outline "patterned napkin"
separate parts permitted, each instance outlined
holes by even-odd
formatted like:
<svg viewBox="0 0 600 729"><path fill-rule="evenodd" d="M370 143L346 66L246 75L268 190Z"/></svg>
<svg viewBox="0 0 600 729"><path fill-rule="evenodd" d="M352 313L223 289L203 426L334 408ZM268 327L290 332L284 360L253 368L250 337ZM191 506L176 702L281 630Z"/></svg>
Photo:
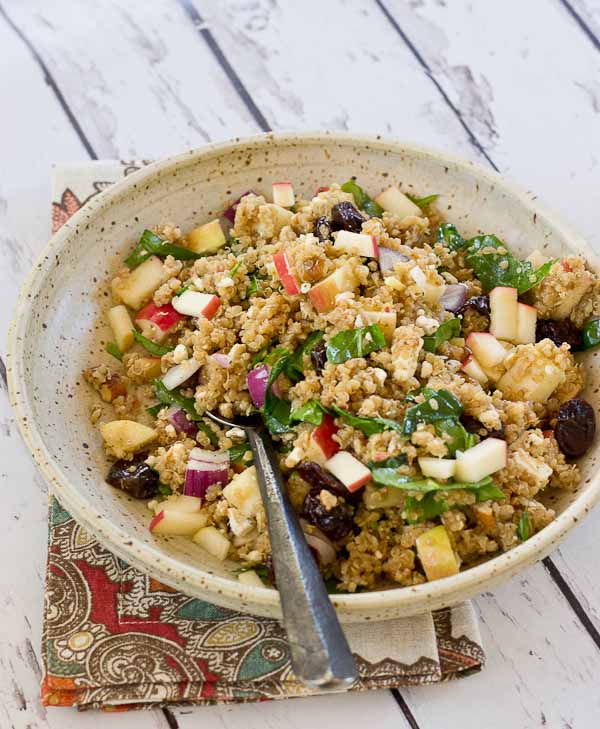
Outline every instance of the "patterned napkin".
<svg viewBox="0 0 600 729"><path fill-rule="evenodd" d="M42 700L45 706L75 706L81 709L98 708L115 711L176 703L212 704L298 697L319 693L300 684L292 672L284 630L276 620L237 613L176 592L123 562L98 543L51 497L49 516L49 545L43 635L44 677L42 683ZM362 625L344 627L361 676L353 691L433 683L460 677L481 670L485 659L475 612L470 602L458 606L415 617L370 624L367 632ZM140 167L140 163L101 161L75 167L56 168L53 177L52 223L54 232L95 194Z"/></svg>

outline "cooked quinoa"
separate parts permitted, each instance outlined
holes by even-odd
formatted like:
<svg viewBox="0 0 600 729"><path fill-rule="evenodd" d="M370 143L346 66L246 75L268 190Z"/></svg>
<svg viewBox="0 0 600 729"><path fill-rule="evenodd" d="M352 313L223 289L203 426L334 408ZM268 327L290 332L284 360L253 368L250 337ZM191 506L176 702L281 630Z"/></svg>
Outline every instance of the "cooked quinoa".
<svg viewBox="0 0 600 729"><path fill-rule="evenodd" d="M266 520L251 454L241 428L222 429L204 415L211 409L230 419L260 410L278 450L290 498L325 578L338 590L350 592L416 584L448 576L517 545L548 525L556 515L550 506L553 489L576 490L581 479L576 461L592 443L595 425L594 411L581 396L585 374L572 353L600 342L600 298L600 282L578 255L551 261L537 251L522 262L492 234L466 240L436 212L435 196L414 201L393 185L373 200L353 181L322 188L310 199L299 198L289 183L274 183L272 198L248 192L219 218L185 233L173 222L147 230L112 281L113 304L107 317L115 339L106 347L115 359L91 366L83 375L100 397L90 414L101 430L107 455L114 460L107 481L148 502L153 534L188 536L215 557L239 561L242 582L274 582Z"/></svg>

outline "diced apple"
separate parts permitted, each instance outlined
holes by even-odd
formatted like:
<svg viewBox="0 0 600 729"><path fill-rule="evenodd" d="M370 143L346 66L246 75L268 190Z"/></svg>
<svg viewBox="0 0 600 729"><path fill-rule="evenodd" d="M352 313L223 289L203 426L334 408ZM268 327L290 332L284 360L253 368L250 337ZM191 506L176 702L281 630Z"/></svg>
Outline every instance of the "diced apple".
<svg viewBox="0 0 600 729"><path fill-rule="evenodd" d="M292 211L273 203L267 203L259 207L259 220L256 229L259 237L271 239L279 234L285 225L290 225L293 215ZM260 212L264 213L261 217Z"/></svg>
<svg viewBox="0 0 600 729"><path fill-rule="evenodd" d="M399 489L392 487L388 487L376 486L371 484L365 487L363 499L365 505L368 510L384 509L391 508L400 508L404 506L406 497L406 493Z"/></svg>
<svg viewBox="0 0 600 729"><path fill-rule="evenodd" d="M554 391L565 379L565 373L546 358L541 358L533 363L516 360L498 382L498 387L507 399L514 400L528 400L541 403L546 401Z"/></svg>
<svg viewBox="0 0 600 729"><path fill-rule="evenodd" d="M150 299L154 292L163 282L165 278L165 271L161 260L157 256L152 256L135 268L122 276L117 276L112 282L111 287L114 296L132 309L137 309Z"/></svg>
<svg viewBox="0 0 600 729"><path fill-rule="evenodd" d="M170 391L183 384L201 367L201 363L197 360L193 358L191 359L185 360L179 364L172 367L168 370L162 378L162 382L166 389Z"/></svg>
<svg viewBox="0 0 600 729"><path fill-rule="evenodd" d="M262 580L257 573L253 570L247 570L238 574L238 581L242 584L259 587L263 587L265 586Z"/></svg>
<svg viewBox="0 0 600 729"><path fill-rule="evenodd" d="M161 357L147 356L146 357L142 357L136 360L135 365L135 371L138 379L147 382L160 377L162 373L161 366Z"/></svg>
<svg viewBox="0 0 600 729"><path fill-rule="evenodd" d="M586 270L573 272L573 277L569 277L568 287L560 301L560 303L553 308L551 314L551 318L557 320L564 320L570 315L573 309L581 300L591 286L594 280L593 274ZM564 270L569 273L573 271L567 262L561 262Z"/></svg>
<svg viewBox="0 0 600 729"><path fill-rule="evenodd" d="M334 440L333 436L337 433L339 429L336 425L332 416L326 413L320 425L316 427L311 434L311 438L321 451L325 459L331 459L340 449L340 445Z"/></svg>
<svg viewBox="0 0 600 729"><path fill-rule="evenodd" d="M108 316L109 324L112 330L115 341L121 353L126 352L134 343L133 329L134 327L127 309L124 305L118 305L109 309Z"/></svg>
<svg viewBox="0 0 600 729"><path fill-rule="evenodd" d="M419 266L414 266L410 271L411 278L412 278L420 289L424 299L429 304L434 305L440 300L445 290L446 286L442 279L431 281Z"/></svg>
<svg viewBox="0 0 600 729"><path fill-rule="evenodd" d="M510 341L514 341L517 333L517 318L518 292L516 288L503 286L497 286L489 292L490 314L490 333L497 338Z"/></svg>
<svg viewBox="0 0 600 729"><path fill-rule="evenodd" d="M416 541L417 552L428 581L439 579L459 573L460 563L454 552L445 527L440 525L420 535Z"/></svg>
<svg viewBox="0 0 600 729"><path fill-rule="evenodd" d="M277 182L272 184L273 203L284 208L291 208L295 203L295 193L291 182Z"/></svg>
<svg viewBox="0 0 600 729"><path fill-rule="evenodd" d="M356 491L370 481L372 477L371 471L350 453L346 451L340 451L324 463L325 468L343 483L350 492Z"/></svg>
<svg viewBox="0 0 600 729"><path fill-rule="evenodd" d="M151 443L157 438L157 434L155 430L147 426L131 420L114 420L100 425L100 431L106 445L119 459L137 452L141 450Z"/></svg>
<svg viewBox="0 0 600 729"><path fill-rule="evenodd" d="M175 511L183 513L198 513L201 509L202 503L202 499L198 497L182 494L184 495L179 495L174 498L170 498L165 502L159 504L159 508L162 506L170 511Z"/></svg>
<svg viewBox="0 0 600 729"><path fill-rule="evenodd" d="M485 332L473 332L466 338L466 344L482 367L487 368L492 368L498 365L503 361L507 354L506 350L502 345L492 334Z"/></svg>
<svg viewBox="0 0 600 729"><path fill-rule="evenodd" d="M423 211L404 194L400 190L395 184L382 192L374 198L375 202L379 204L384 210L402 218L413 216L423 217Z"/></svg>
<svg viewBox="0 0 600 729"><path fill-rule="evenodd" d="M397 316L395 311L362 311L360 315L367 325L378 324L380 327L388 344L392 343L397 324Z"/></svg>
<svg viewBox="0 0 600 729"><path fill-rule="evenodd" d="M151 520L149 528L153 534L176 536L192 536L205 526L208 518L206 514L187 512L165 507Z"/></svg>
<svg viewBox="0 0 600 729"><path fill-rule="evenodd" d="M477 522L487 531L492 534L496 532L497 528L497 521L490 503L485 503L473 504L471 508Z"/></svg>
<svg viewBox="0 0 600 729"><path fill-rule="evenodd" d="M379 250L377 240L375 236L343 230L339 230L335 239L334 248L365 257L379 258Z"/></svg>
<svg viewBox="0 0 600 729"><path fill-rule="evenodd" d="M259 512L262 505L262 500L255 466L251 466L235 476L222 492L223 497L233 506L237 508L244 516L251 517L255 516Z"/></svg>
<svg viewBox="0 0 600 729"><path fill-rule="evenodd" d="M482 385L486 385L488 382L488 377L475 358L471 354L462 362L461 368L464 372Z"/></svg>
<svg viewBox="0 0 600 729"><path fill-rule="evenodd" d="M213 526L205 526L198 531L193 537L193 541L204 549L210 554L220 561L225 561L231 545L230 541L219 531Z"/></svg>
<svg viewBox="0 0 600 729"><path fill-rule="evenodd" d="M285 252L279 252L273 255L273 262L278 276L284 288L285 292L289 295L296 295L300 293L300 284L292 265Z"/></svg>
<svg viewBox="0 0 600 729"><path fill-rule="evenodd" d="M495 438L487 438L471 448L463 452L457 451L456 458L455 479L460 482L476 482L504 468L507 462L507 441Z"/></svg>
<svg viewBox="0 0 600 729"><path fill-rule="evenodd" d="M516 335L512 342L519 344L536 343L536 338L537 310L533 307L522 303L518 303L517 308L517 328Z"/></svg>
<svg viewBox="0 0 600 729"><path fill-rule="evenodd" d="M420 457L418 460L419 466L423 474L428 477L445 480L452 478L455 473L456 461L453 459L446 459L430 457Z"/></svg>
<svg viewBox="0 0 600 729"><path fill-rule="evenodd" d="M206 253L215 251L223 247L226 243L226 238L224 234L219 220L216 219L191 230L186 237L189 249L196 253Z"/></svg>
<svg viewBox="0 0 600 729"><path fill-rule="evenodd" d="M173 298L172 303L175 310L181 314L189 316L198 317L202 316L210 320L215 314L220 307L221 301L218 296L211 294L188 290Z"/></svg>
<svg viewBox="0 0 600 729"><path fill-rule="evenodd" d="M176 326L181 321L186 317L176 311L174 307L170 304L159 306L151 302L138 311L135 317L135 322L141 331L142 335L151 340L160 344Z"/></svg>
<svg viewBox="0 0 600 729"><path fill-rule="evenodd" d="M539 249L536 249L530 253L525 260L531 263L535 270L540 267L550 259L542 253Z"/></svg>
<svg viewBox="0 0 600 729"><path fill-rule="evenodd" d="M313 286L309 292L309 297L316 310L320 313L325 313L330 311L336 307L336 296L342 293L354 291L358 284L358 279L352 268L348 265L344 265L317 284Z"/></svg>

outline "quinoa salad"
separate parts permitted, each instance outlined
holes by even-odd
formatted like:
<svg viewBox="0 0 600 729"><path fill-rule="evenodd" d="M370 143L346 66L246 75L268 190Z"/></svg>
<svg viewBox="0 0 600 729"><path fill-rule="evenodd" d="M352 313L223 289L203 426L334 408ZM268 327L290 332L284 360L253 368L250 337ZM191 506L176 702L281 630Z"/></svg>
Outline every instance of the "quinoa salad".
<svg viewBox="0 0 600 729"><path fill-rule="evenodd" d="M106 481L135 498L147 500L150 531L158 538L186 536L217 559L237 561L240 582L276 586L265 514L250 451L243 429L220 427L204 415L212 410L229 419L259 412L273 439L294 508L330 591L352 592L413 585L449 576L522 543L555 519L552 492L577 490L580 478L577 461L591 445L595 434L595 411L581 395L586 381L576 353L600 344L600 281L579 255L553 259L536 250L523 261L491 230L467 239L438 209L435 194L393 184L373 198L354 180L322 187L306 199L288 182L274 183L266 196L249 191L225 208L221 216L185 232L172 222L145 230L110 283L113 301L107 317L112 333L106 356L83 373L97 394L91 412L112 463Z"/></svg>

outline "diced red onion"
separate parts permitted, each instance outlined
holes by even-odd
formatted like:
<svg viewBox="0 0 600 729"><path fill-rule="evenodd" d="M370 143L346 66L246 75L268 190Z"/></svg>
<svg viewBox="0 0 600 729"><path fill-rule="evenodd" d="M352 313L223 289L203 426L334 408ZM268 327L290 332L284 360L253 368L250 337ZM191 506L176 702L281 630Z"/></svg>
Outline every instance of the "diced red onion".
<svg viewBox="0 0 600 729"><path fill-rule="evenodd" d="M336 553L332 543L325 534L315 527L309 526L305 520L301 519L300 522L304 532L306 540L312 551L317 553L319 564L326 565L335 561L336 557Z"/></svg>
<svg viewBox="0 0 600 729"><path fill-rule="evenodd" d="M393 269L396 263L403 262L408 262L410 259L405 255L395 250L381 246L379 248L379 264L381 272L386 272Z"/></svg>
<svg viewBox="0 0 600 729"><path fill-rule="evenodd" d="M232 223L234 223L236 210L238 205L243 197L249 194L255 194L253 190L249 190L241 196L224 211L223 216Z"/></svg>
<svg viewBox="0 0 600 729"><path fill-rule="evenodd" d="M271 366L264 364L259 364L248 373L247 378L247 386L254 404L257 408L261 409L264 405L268 379L271 371ZM272 384L271 389L274 395L281 398L281 391L278 377Z"/></svg>
<svg viewBox="0 0 600 729"><path fill-rule="evenodd" d="M225 368L229 368L231 363L229 356L223 353L214 353L210 355L212 359L218 363L221 367Z"/></svg>
<svg viewBox="0 0 600 729"><path fill-rule="evenodd" d="M201 363L195 359L188 359L175 366L170 368L162 378L162 381L167 390L171 390L182 385L184 383L201 367Z"/></svg>
<svg viewBox="0 0 600 729"><path fill-rule="evenodd" d="M228 480L229 455L227 451L221 452L208 451L197 448L193 448L190 454L186 469L183 494L204 498L209 487L216 484L227 484Z"/></svg>
<svg viewBox="0 0 600 729"><path fill-rule="evenodd" d="M458 283L460 284L454 284L446 285L444 292L439 302L445 310L449 311L456 312L464 305L467 295L467 286L464 284Z"/></svg>
<svg viewBox="0 0 600 729"><path fill-rule="evenodd" d="M198 431L197 425L193 421L189 420L185 411L177 406L171 406L167 412L167 418L168 420L178 432L187 434L194 438Z"/></svg>

